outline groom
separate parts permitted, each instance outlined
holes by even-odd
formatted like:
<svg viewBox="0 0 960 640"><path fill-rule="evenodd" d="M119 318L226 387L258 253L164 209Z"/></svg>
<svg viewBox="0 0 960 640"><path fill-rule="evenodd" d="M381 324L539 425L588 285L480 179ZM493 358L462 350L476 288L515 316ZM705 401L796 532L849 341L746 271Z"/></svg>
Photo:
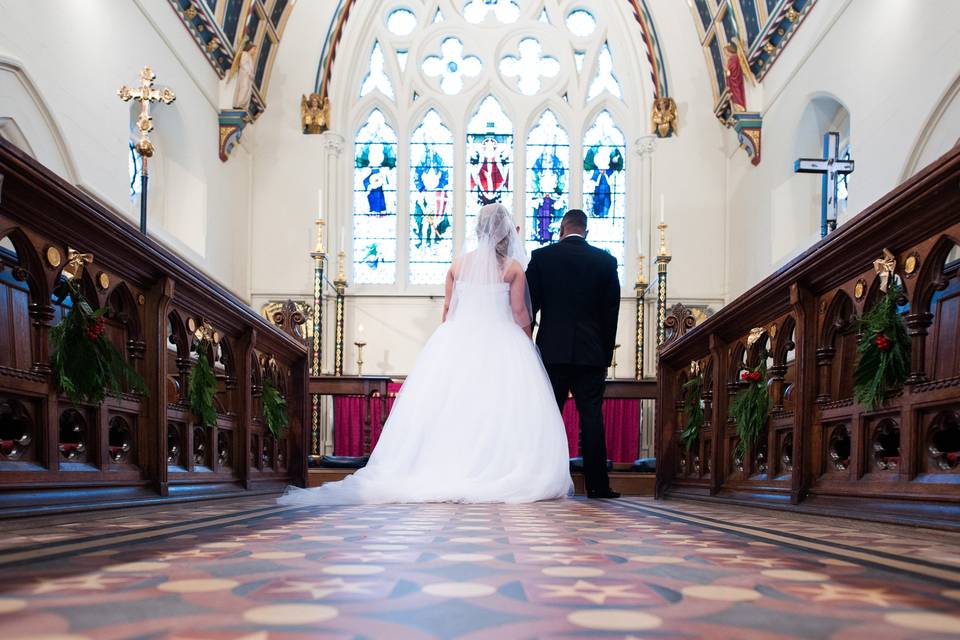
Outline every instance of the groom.
<svg viewBox="0 0 960 640"><path fill-rule="evenodd" d="M617 498L620 494L611 490L609 484L602 406L607 367L612 362L619 309L620 291L616 259L607 252L587 244L587 216L581 209L570 209L561 221L559 242L533 251L526 274L534 315L540 312L537 342L561 412L571 391L580 416L580 440L587 493L589 498Z"/></svg>

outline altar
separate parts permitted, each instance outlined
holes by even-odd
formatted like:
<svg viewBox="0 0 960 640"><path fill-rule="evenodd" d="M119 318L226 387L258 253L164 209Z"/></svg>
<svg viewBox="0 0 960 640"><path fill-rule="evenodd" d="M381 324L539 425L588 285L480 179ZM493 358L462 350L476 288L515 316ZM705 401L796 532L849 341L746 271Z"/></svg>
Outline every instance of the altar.
<svg viewBox="0 0 960 640"><path fill-rule="evenodd" d="M368 454L375 446L387 417L402 386L402 379L369 376L360 377L318 378L316 383L333 396L332 455L340 457L358 457ZM644 437L645 426L652 429L653 407L656 391L656 382L651 380L609 380L606 387L603 409L608 457L614 464L632 465L637 458L653 456L652 442ZM564 406L563 417L567 432L570 458L578 456L579 420L574 401L571 397ZM334 395L338 390L344 393ZM334 380L345 381L338 384Z"/></svg>

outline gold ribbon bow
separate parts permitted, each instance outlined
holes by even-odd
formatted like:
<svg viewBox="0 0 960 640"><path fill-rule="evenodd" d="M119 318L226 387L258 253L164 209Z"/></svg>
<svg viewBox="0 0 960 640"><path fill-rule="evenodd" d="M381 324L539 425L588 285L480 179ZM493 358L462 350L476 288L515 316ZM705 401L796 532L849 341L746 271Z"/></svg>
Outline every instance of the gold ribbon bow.
<svg viewBox="0 0 960 640"><path fill-rule="evenodd" d="M756 327L751 329L750 333L747 339L747 343L748 347L752 347L763 335L767 331L765 327Z"/></svg>
<svg viewBox="0 0 960 640"><path fill-rule="evenodd" d="M85 265L92 263L94 258L93 254L87 253L81 253L72 248L68 248L67 263L63 269L64 275L72 279L78 278L81 275Z"/></svg>
<svg viewBox="0 0 960 640"><path fill-rule="evenodd" d="M204 321L202 325L198 327L194 333L197 340L202 341L212 342L216 345L219 341L219 335L207 321Z"/></svg>
<svg viewBox="0 0 960 640"><path fill-rule="evenodd" d="M883 257L874 261L873 266L880 279L880 290L886 293L888 286L891 276L896 272L897 262L896 257L888 248L883 248Z"/></svg>

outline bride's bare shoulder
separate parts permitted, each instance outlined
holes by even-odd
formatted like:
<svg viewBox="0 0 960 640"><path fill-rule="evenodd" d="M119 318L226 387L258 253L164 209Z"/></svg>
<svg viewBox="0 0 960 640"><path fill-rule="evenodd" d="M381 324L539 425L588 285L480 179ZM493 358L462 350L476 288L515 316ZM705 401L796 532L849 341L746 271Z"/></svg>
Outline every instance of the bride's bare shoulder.
<svg viewBox="0 0 960 640"><path fill-rule="evenodd" d="M522 264L518 261L512 258L504 271L504 281L511 282L519 276L524 275L524 269Z"/></svg>

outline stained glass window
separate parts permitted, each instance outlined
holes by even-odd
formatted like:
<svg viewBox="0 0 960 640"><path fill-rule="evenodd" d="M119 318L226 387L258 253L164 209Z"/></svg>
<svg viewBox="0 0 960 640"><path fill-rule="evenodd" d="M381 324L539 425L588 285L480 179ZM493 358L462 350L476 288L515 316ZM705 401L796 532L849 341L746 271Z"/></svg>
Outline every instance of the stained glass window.
<svg viewBox="0 0 960 640"><path fill-rule="evenodd" d="M569 198L569 139L567 133L559 124L553 112L546 110L528 135L526 146L526 199L525 226L527 253L558 238L559 223L568 206Z"/></svg>
<svg viewBox="0 0 960 640"><path fill-rule="evenodd" d="M512 179L513 127L498 101L491 95L482 101L475 114L468 123L466 135L467 185L468 192L466 197L465 218L466 244L475 243L476 216L481 206L492 203L502 203L509 207L512 205Z"/></svg>
<svg viewBox="0 0 960 640"><path fill-rule="evenodd" d="M440 89L448 95L455 95L463 89L464 81L464 76L475 77L480 73L482 66L479 58L475 56L463 56L463 42L456 37L446 37L440 45L440 55L434 55L426 57L422 64L422 70L427 77L440 77Z"/></svg>
<svg viewBox="0 0 960 640"><path fill-rule="evenodd" d="M606 110L597 115L594 125L584 134L583 191L583 208L589 217L589 238L591 243L611 253L617 260L621 283L623 279L625 225L625 137Z"/></svg>
<svg viewBox="0 0 960 640"><path fill-rule="evenodd" d="M369 70L361 85L360 94L362 98L376 89L392 100L394 96L392 84L385 71L385 61L383 51L379 42L375 42L371 53Z"/></svg>
<svg viewBox="0 0 960 640"><path fill-rule="evenodd" d="M397 218L397 136L379 110L374 110L357 134L354 147L353 260L354 279L357 283L380 284L390 284L396 281Z"/></svg>
<svg viewBox="0 0 960 640"><path fill-rule="evenodd" d="M553 78L558 74L560 66L556 58L542 55L542 46L537 38L525 38L518 43L518 56L508 55L501 59L500 66L500 72L506 78L516 78L516 87L525 95L534 95L539 92L542 86L541 78Z"/></svg>
<svg viewBox="0 0 960 640"><path fill-rule="evenodd" d="M465 4L463 14L465 19L469 22L474 24L482 22L486 19L488 14L491 13L495 16L496 20L502 23L513 23L519 18L520 10L516 0L468 0Z"/></svg>
<svg viewBox="0 0 960 640"><path fill-rule="evenodd" d="M571 12L566 19L566 25L573 35L580 37L585 37L590 35L596 29L596 20L590 12L582 9L578 9Z"/></svg>
<svg viewBox="0 0 960 640"><path fill-rule="evenodd" d="M410 144L410 196L409 279L412 284L440 284L444 282L446 272L453 257L453 212L451 171L453 166L453 134L434 110L430 110L412 134Z"/></svg>
<svg viewBox="0 0 960 640"><path fill-rule="evenodd" d="M613 72L613 61L611 52L607 43L601 48L598 60L597 74L590 84L588 95L588 100L592 100L601 94L604 90L608 91L617 98L621 98L622 94L620 86Z"/></svg>
<svg viewBox="0 0 960 640"><path fill-rule="evenodd" d="M389 31L395 35L402 36L406 36L413 32L417 25L416 15L411 10L404 8L392 10L388 15L387 20L387 27Z"/></svg>

